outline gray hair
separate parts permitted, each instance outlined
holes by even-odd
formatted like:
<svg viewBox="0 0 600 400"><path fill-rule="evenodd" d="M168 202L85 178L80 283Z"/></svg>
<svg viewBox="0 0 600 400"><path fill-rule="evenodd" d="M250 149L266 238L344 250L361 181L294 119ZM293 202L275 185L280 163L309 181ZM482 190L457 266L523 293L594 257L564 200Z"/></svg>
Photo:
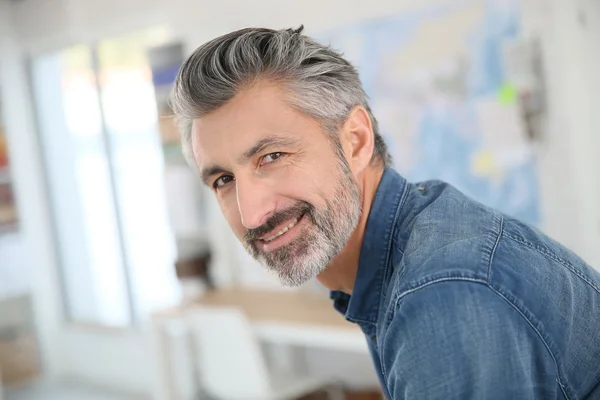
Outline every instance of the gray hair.
<svg viewBox="0 0 600 400"><path fill-rule="evenodd" d="M319 44L302 34L303 26L297 29L274 30L259 28L248 28L232 32L212 40L199 47L183 64L178 74L171 97L171 105L182 130L182 145L188 162L193 160L191 148L192 135L191 130L193 120L211 113L231 100L240 92L259 80L269 80L282 83L291 94L291 103L299 111L316 119L339 146L338 130L355 106L361 106L365 108L370 118L374 135L374 148L373 160L380 160L386 166L391 165L391 159L384 141L379 132L378 124L369 106L367 96L362 86L356 69L337 52L327 46Z"/></svg>

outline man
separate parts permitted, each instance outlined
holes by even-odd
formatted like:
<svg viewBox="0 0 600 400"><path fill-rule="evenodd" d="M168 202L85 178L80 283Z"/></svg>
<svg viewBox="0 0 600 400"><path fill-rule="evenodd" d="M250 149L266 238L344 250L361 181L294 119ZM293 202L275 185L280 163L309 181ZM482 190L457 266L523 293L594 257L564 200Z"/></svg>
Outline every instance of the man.
<svg viewBox="0 0 600 400"><path fill-rule="evenodd" d="M331 290L335 308L364 330L383 389L389 399L561 399L600 398L600 275L566 249L529 226L472 201L446 183L435 181L411 185L390 167L390 159L355 68L334 51L303 36L300 30L245 29L219 37L201 46L181 67L171 102L183 128L183 145L191 161L198 167L203 181L212 189L231 228L251 254L288 286L299 286L314 277Z"/></svg>

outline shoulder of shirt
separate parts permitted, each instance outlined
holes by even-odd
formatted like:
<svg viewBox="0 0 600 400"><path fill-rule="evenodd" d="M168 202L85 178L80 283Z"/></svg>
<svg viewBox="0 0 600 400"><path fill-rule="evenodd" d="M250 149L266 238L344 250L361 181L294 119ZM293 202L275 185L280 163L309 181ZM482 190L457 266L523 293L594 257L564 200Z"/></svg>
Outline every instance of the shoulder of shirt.
<svg viewBox="0 0 600 400"><path fill-rule="evenodd" d="M395 296L399 296L435 282L452 280L469 281L476 283L486 283L489 277L489 271L495 248L501 236L504 217L499 213L469 198L449 184L438 180L408 185L409 192L394 234L394 248L400 256L400 265L396 266L390 283Z"/></svg>
<svg viewBox="0 0 600 400"><path fill-rule="evenodd" d="M469 198L449 184L439 181L429 181L408 186L409 192L394 234L393 244L400 260L394 270L388 291L393 291L395 297L400 297L432 283L451 280L501 286L500 279L493 282L494 276L516 273L515 254L519 254L518 261L527 263L531 267L529 272L540 278L546 274L576 276L600 294L598 275L577 256L536 229L515 219L508 217ZM534 270L534 259L541 260L554 267ZM503 251L497 252L500 243Z"/></svg>

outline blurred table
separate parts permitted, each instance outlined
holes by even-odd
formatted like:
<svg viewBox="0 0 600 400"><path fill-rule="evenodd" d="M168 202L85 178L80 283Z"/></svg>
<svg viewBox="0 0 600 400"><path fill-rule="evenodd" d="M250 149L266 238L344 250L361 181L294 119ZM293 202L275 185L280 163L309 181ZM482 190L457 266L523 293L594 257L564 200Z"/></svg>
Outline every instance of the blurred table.
<svg viewBox="0 0 600 400"><path fill-rule="evenodd" d="M154 319L162 319L180 318L184 316L186 311L198 306L223 306L240 308L244 311L252 324L259 339L272 342L322 347L347 351L355 351L364 352L368 350L363 334L357 326L345 320L342 315L333 309L332 301L326 297L302 291L279 291L257 290L242 288L228 288L210 291L195 301L174 309L162 311L154 315Z"/></svg>
<svg viewBox="0 0 600 400"><path fill-rule="evenodd" d="M184 397L176 394L178 388L191 387L192 383L185 376L185 371L194 368L190 359L185 357L188 352L185 341L187 336L186 314L197 306L220 307L235 307L244 311L251 323L257 338L263 343L353 352L368 354L368 348L363 334L357 326L345 320L341 314L334 310L332 302L327 296L315 294L300 290L271 291L232 287L209 291L196 300L172 309L165 310L155 313L152 318L153 324L155 356L158 362L157 386L154 390L156 399L176 399ZM165 342L164 332L170 331L170 339Z"/></svg>

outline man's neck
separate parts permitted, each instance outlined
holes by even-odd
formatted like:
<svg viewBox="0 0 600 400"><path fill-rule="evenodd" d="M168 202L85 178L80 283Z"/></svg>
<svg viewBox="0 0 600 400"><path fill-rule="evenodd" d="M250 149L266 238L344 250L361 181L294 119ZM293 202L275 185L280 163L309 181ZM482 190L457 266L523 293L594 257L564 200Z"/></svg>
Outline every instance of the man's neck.
<svg viewBox="0 0 600 400"><path fill-rule="evenodd" d="M348 294L352 294L358 269L360 254L367 223L372 205L380 182L383 175L384 169L378 162L377 164L368 166L361 175L358 176L358 184L362 194L362 212L361 217L356 228L342 251L317 278L320 283L330 290L338 290Z"/></svg>

